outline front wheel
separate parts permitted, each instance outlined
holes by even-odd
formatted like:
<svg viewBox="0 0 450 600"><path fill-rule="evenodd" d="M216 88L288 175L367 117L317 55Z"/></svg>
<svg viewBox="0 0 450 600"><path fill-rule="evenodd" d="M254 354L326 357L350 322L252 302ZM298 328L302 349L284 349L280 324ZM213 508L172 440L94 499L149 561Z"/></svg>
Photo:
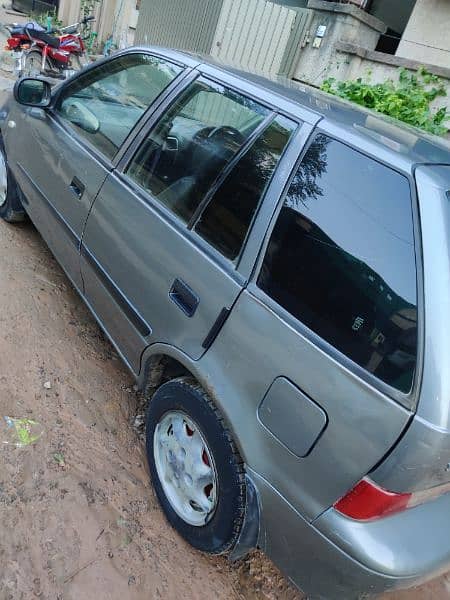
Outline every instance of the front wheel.
<svg viewBox="0 0 450 600"><path fill-rule="evenodd" d="M8 167L2 140L0 138L0 218L10 223L24 221L26 218L26 214L21 204L18 193L17 186L11 173Z"/></svg>
<svg viewBox="0 0 450 600"><path fill-rule="evenodd" d="M195 381L187 378L179 378L166 383L157 390L150 402L146 420L146 449L151 475L156 493L168 521L190 544L199 550L214 554L224 553L234 546L241 530L245 509L246 490L243 463L222 418L206 393Z"/></svg>

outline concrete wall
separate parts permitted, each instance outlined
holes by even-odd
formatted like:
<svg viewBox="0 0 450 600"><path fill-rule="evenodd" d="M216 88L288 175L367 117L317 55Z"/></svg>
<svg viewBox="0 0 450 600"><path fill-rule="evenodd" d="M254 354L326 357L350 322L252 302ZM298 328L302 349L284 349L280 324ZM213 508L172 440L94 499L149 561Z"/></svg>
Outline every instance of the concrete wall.
<svg viewBox="0 0 450 600"><path fill-rule="evenodd" d="M309 0L308 8L312 8L315 12L311 26L308 44L300 54L294 74L294 79L319 87L326 78L333 77L338 80L370 79L373 83L383 82L389 79L397 80L400 67L415 72L422 66L443 80L448 96L436 98L433 108L444 106L450 111L450 59L444 65L428 64L422 53L413 60L375 51L376 46L380 33L384 32L385 27L381 21L359 9L351 6L318 0ZM319 47L315 47L317 28L324 24L327 29ZM417 0L417 6L421 8L422 1L432 3L441 3L441 0ZM450 17L450 0L442 0L446 5ZM446 26L439 29L444 29L450 25L450 18L446 19Z"/></svg>
<svg viewBox="0 0 450 600"><path fill-rule="evenodd" d="M298 66L294 72L293 78L315 85L319 85L326 78L335 54L335 45L342 40L372 50L376 47L380 34L386 30L385 25L379 20L355 6L350 4L342 4L335 2L329 2L321 0L309 0L307 7L314 10L312 21L309 26L310 33L308 43L304 48L299 56ZM324 36L318 39L316 34L320 26L327 27Z"/></svg>
<svg viewBox="0 0 450 600"><path fill-rule="evenodd" d="M450 67L450 0L417 0L413 12L405 30L396 54L397 56L432 64L442 67Z"/></svg>

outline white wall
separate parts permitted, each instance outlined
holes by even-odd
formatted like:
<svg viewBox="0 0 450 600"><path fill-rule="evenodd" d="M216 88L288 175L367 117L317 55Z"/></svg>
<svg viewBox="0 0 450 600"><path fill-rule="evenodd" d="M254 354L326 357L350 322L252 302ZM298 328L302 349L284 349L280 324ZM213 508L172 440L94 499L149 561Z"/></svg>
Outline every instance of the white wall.
<svg viewBox="0 0 450 600"><path fill-rule="evenodd" d="M415 7L405 30L396 54L397 56L435 65L442 67L450 68L450 0L417 0Z"/></svg>

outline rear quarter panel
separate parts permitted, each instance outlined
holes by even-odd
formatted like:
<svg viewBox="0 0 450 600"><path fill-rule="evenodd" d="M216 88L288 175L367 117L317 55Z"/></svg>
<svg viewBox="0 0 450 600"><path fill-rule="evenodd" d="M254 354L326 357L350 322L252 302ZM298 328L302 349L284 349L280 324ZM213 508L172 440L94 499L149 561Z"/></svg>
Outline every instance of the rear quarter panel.
<svg viewBox="0 0 450 600"><path fill-rule="evenodd" d="M265 479L307 519L312 520L348 491L362 477L376 465L397 440L411 416L408 411L361 380L305 338L294 325L271 309L256 296L260 293L252 283L240 296L232 313L213 346L199 362L198 367L212 383L211 390L232 428L244 459L249 467ZM328 419L328 424L311 452L303 458L296 456L270 433L258 419L258 408L271 384L277 377L285 377L324 410ZM285 414L286 409L281 402L278 407L280 419L300 417Z"/></svg>

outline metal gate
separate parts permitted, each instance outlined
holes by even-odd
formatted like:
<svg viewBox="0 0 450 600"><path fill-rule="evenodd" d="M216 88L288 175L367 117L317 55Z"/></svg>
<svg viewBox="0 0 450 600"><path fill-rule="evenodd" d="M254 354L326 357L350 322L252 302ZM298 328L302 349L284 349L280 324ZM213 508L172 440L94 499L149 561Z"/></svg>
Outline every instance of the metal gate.
<svg viewBox="0 0 450 600"><path fill-rule="evenodd" d="M295 12L283 6L262 0L224 0L211 51L213 56L227 63L236 64L243 68L265 71L277 70L280 65L295 16Z"/></svg>
<svg viewBox="0 0 450 600"><path fill-rule="evenodd" d="M295 71L300 53L305 43L313 12L308 9L288 7L265 0L147 0L141 4L136 36L137 43L162 45L211 55L216 58L244 69L270 74L280 74L291 77Z"/></svg>
<svg viewBox="0 0 450 600"><path fill-rule="evenodd" d="M200 53L209 54L220 13L222 6L222 0L145 0L141 5L135 39L137 43L157 45L187 50Z"/></svg>

